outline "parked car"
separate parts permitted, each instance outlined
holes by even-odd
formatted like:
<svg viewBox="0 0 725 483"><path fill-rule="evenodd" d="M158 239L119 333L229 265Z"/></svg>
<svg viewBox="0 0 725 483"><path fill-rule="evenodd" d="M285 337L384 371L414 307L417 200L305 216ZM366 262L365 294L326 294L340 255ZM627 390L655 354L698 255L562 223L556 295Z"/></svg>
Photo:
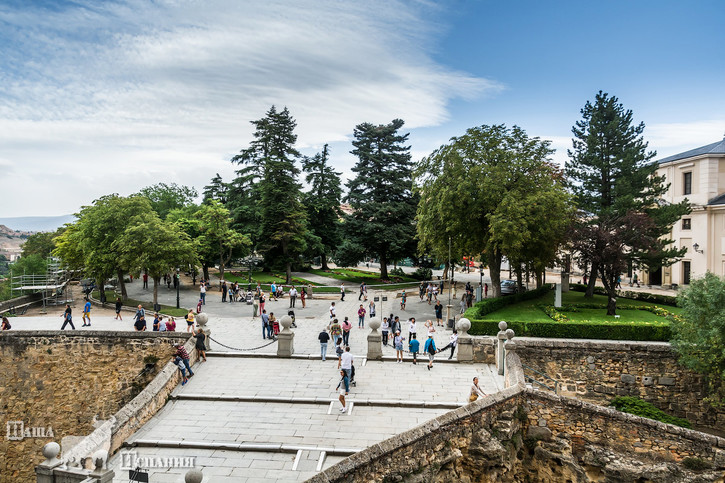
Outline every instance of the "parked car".
<svg viewBox="0 0 725 483"><path fill-rule="evenodd" d="M516 280L502 280L500 284L501 295L510 295L518 293L518 286Z"/></svg>

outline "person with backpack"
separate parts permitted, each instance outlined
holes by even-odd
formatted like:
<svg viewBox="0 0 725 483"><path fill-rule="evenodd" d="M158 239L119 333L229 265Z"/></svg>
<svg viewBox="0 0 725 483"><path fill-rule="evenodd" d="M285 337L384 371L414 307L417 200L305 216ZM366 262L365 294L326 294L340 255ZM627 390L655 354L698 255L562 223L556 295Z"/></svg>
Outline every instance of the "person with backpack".
<svg viewBox="0 0 725 483"><path fill-rule="evenodd" d="M116 313L115 320L122 320L121 312L122 308L122 302L120 298L117 298L116 302L115 303L115 311Z"/></svg>
<svg viewBox="0 0 725 483"><path fill-rule="evenodd" d="M74 323L73 325L72 318L72 312L71 308L69 304L67 304L64 313L60 316L64 317L64 322L60 330L64 330L66 324L70 324L71 328L71 329L75 330Z"/></svg>
<svg viewBox="0 0 725 483"><path fill-rule="evenodd" d="M9 321L7 317L3 316L2 319L2 323L0 327L0 331L4 331L12 329Z"/></svg>
<svg viewBox="0 0 725 483"><path fill-rule="evenodd" d="M342 333L343 343L345 346L349 345L349 341L350 331L352 327L352 326L347 316L346 316L343 321L342 326Z"/></svg>
<svg viewBox="0 0 725 483"><path fill-rule="evenodd" d="M334 318L329 328L329 331L334 341L336 346L342 339L342 330L340 324L338 323L338 319Z"/></svg>
<svg viewBox="0 0 725 483"><path fill-rule="evenodd" d="M432 368L436 351L435 343L433 338L433 334L428 334L428 338L424 346L424 350L428 355L429 360L428 369L429 370Z"/></svg>
<svg viewBox="0 0 725 483"><path fill-rule="evenodd" d="M412 354L413 358L413 365L417 364L417 355L419 351L419 341L418 341L415 333L413 333L409 342L409 352Z"/></svg>

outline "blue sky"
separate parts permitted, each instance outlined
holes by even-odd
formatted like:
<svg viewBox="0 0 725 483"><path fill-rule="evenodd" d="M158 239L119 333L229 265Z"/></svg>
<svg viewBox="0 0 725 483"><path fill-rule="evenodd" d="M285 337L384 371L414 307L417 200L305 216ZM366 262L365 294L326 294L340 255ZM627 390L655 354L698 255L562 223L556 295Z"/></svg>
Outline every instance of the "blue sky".
<svg viewBox="0 0 725 483"><path fill-rule="evenodd" d="M121 0L110 2L79 0L72 2L0 1L0 171L4 182L0 216L65 215L107 193L129 194L156 182L176 182L202 188L217 171L229 180L234 170L227 159L250 142L252 127L248 121L261 117L271 104L286 105L298 122L299 145L304 154L312 154L328 141L335 166L347 177L355 160L349 153L351 132L358 122L384 123L398 117L406 121L415 160L472 126L497 123L518 124L530 134L552 140L558 162L565 161L572 127L584 103L600 89L615 95L646 125L645 137L661 157L720 140L725 132L725 32L722 28L725 1L619 1L595 2L489 1L323 1Z"/></svg>

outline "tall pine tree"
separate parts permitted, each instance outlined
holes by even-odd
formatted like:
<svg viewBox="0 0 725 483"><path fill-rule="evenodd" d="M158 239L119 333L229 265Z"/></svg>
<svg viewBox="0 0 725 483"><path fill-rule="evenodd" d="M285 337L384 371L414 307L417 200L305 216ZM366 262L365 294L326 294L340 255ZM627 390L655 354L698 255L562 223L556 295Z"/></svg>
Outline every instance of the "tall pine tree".
<svg viewBox="0 0 725 483"><path fill-rule="evenodd" d="M238 210L234 215L243 215L247 223L253 223L256 217L260 221L256 242L257 250L264 255L266 267L285 267L288 284L291 279L291 265L306 248L306 214L301 202L301 188L297 178L300 172L294 161L301 156L294 146L298 137L294 133L296 124L286 107L279 113L273 105L263 119L251 122L255 127L254 140L231 161L242 166L237 172L238 177L233 184L230 196L235 195L240 202L232 208Z"/></svg>
<svg viewBox="0 0 725 483"><path fill-rule="evenodd" d="M388 278L387 264L415 252L415 230L414 221L418 198L412 194L412 166L409 146L405 145L409 134L398 134L404 122L398 118L387 125L360 124L355 128L352 154L359 158L352 171L357 175L346 184L349 190L346 200L350 203L353 213L344 220L345 243L341 246L338 258L348 263L361 261L365 256L379 257L382 279Z"/></svg>
<svg viewBox="0 0 725 483"><path fill-rule="evenodd" d="M673 224L690 210L687 200L677 204L662 203L661 198L668 189L664 177L656 175L657 164L651 162L656 152L647 152L647 144L642 138L644 123L633 125L632 111L624 109L617 98L601 91L596 96L593 104L588 101L581 111L582 119L573 126L573 150L569 150L566 171L577 205L582 212L573 239L574 247L579 256L579 263L591 268L588 295L592 293L598 275L609 295L608 314L613 316L616 311L616 282L631 264L637 265L653 259L664 266L672 263L685 252L673 247L671 238L667 237Z"/></svg>
<svg viewBox="0 0 725 483"><path fill-rule="evenodd" d="M328 164L329 156L328 145L324 144L323 151L310 158L305 156L302 161L303 170L307 173L306 181L310 186L310 190L304 194L304 203L307 209L309 223L309 227L313 234L320 238L320 251L314 255L320 255L322 269L328 269L327 260L328 255L334 251L340 242L340 219L342 214L340 208L342 193L340 178L341 173L337 172Z"/></svg>

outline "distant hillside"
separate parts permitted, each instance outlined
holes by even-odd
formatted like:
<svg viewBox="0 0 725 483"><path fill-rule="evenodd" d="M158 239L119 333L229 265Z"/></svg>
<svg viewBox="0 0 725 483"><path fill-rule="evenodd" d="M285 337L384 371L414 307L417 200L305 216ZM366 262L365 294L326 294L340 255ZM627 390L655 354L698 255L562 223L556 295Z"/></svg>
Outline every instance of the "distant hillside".
<svg viewBox="0 0 725 483"><path fill-rule="evenodd" d="M29 231L33 232L44 231L54 231L65 224L75 220L75 215L60 215L62 216L40 217L18 217L0 218L0 225L4 225L14 231Z"/></svg>

